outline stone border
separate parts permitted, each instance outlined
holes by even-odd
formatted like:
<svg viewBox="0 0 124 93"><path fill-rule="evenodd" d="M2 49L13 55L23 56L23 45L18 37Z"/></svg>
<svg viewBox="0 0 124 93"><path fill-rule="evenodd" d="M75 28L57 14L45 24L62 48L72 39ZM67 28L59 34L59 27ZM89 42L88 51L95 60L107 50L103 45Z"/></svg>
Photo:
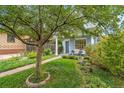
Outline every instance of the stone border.
<svg viewBox="0 0 124 93"><path fill-rule="evenodd" d="M28 77L26 80L26 85L29 87L33 88L37 88L42 85L46 84L48 81L48 79L49 81L51 76L49 72L44 72L48 74L46 75L48 75L46 79L38 83L33 83L29 81L30 77L34 74L33 73L29 76Z"/></svg>

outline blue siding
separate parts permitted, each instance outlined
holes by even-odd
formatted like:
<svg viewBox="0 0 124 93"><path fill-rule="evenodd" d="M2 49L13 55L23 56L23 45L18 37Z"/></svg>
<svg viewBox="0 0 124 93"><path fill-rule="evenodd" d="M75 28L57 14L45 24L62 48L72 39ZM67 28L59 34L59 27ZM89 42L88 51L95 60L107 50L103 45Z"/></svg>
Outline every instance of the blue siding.
<svg viewBox="0 0 124 93"><path fill-rule="evenodd" d="M86 36L81 38L85 38L86 40L86 45L91 44L96 44L97 42L97 38L96 37ZM69 54L70 54L73 52L71 51L75 49L75 40L77 39L68 39L69 41ZM63 40L62 45L63 43L63 50L65 54L65 48L66 50L65 45L65 40L67 39Z"/></svg>
<svg viewBox="0 0 124 93"><path fill-rule="evenodd" d="M70 42L69 46L70 44L69 51L70 55L72 53L72 49L73 51L75 47L74 42L74 40L72 39L71 38Z"/></svg>

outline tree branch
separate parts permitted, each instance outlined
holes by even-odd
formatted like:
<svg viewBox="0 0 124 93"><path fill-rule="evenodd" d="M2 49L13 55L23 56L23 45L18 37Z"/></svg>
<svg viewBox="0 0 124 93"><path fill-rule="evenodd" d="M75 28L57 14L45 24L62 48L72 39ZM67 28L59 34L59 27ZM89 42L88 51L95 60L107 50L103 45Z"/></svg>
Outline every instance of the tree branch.
<svg viewBox="0 0 124 93"><path fill-rule="evenodd" d="M90 18L91 20L91 18L97 22L98 22L99 25L105 30L106 29L104 25L106 24L104 23L99 21L99 19L86 15L84 16L85 15L75 18L69 22L66 23L69 24L75 21L75 20L79 20L86 17L86 18Z"/></svg>
<svg viewBox="0 0 124 93"><path fill-rule="evenodd" d="M67 21L71 15L75 12L75 7L70 14L68 14L67 18L66 16L65 22L67 22Z"/></svg>
<svg viewBox="0 0 124 93"><path fill-rule="evenodd" d="M41 16L41 7L40 4L38 9L39 13L39 18L38 16L39 20L39 27L40 39L41 40L42 40L42 36L43 28L43 24ZM41 42L43 41L39 41Z"/></svg>
<svg viewBox="0 0 124 93"><path fill-rule="evenodd" d="M51 33L49 33L47 37L43 40L42 45L44 45L49 39L53 34L55 32L56 32L57 29L62 26L65 25L68 20L73 13L74 13L75 9L69 14L68 15L65 19L63 23L59 25L57 25L59 24L55 24L55 28L53 29L51 29ZM58 17L56 21L56 23L58 22L59 16ZM61 8L60 10L59 14L60 16Z"/></svg>
<svg viewBox="0 0 124 93"><path fill-rule="evenodd" d="M40 34L35 30L36 29L32 27L28 21L24 20L20 17L17 18L25 24L23 25L26 25L32 29L32 31L33 31L37 34L38 38L40 38Z"/></svg>
<svg viewBox="0 0 124 93"><path fill-rule="evenodd" d="M1 25L9 29L9 31L5 30L6 29L2 29L6 32L10 32L16 36L19 40L25 44L35 46L36 46L38 45L34 43L30 43L23 40L14 30L15 29L13 29L7 25L1 22L0 23Z"/></svg>
<svg viewBox="0 0 124 93"><path fill-rule="evenodd" d="M13 25L13 29L14 29L18 18L18 14L14 21Z"/></svg>
<svg viewBox="0 0 124 93"><path fill-rule="evenodd" d="M58 21L60 16L62 5L60 7L59 13L57 17L56 23L56 27L58 25Z"/></svg>
<svg viewBox="0 0 124 93"><path fill-rule="evenodd" d="M55 27L51 32L52 33L48 34L48 36L43 40L42 45L44 45L49 39L53 34L54 33L55 33L58 28L66 24L66 22L62 22L64 23L60 25Z"/></svg>

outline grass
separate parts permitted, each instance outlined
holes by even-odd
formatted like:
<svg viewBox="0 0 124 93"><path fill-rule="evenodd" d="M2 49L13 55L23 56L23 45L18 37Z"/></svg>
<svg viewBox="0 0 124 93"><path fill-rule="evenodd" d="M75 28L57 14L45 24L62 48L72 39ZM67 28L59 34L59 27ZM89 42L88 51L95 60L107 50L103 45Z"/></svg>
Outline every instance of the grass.
<svg viewBox="0 0 124 93"><path fill-rule="evenodd" d="M56 56L54 55L45 55L47 56L43 56L43 60L44 60L51 58Z"/></svg>
<svg viewBox="0 0 124 93"><path fill-rule="evenodd" d="M30 64L35 63L35 59L26 59L15 57L13 58L11 58L7 60L0 61L0 72L6 71L12 69L23 66ZM52 55L46 55L48 56L43 56L43 60L44 60L48 59L56 56Z"/></svg>
<svg viewBox="0 0 124 93"><path fill-rule="evenodd" d="M51 76L51 77L50 81L45 85L40 87L55 88L69 88L80 87L80 83L82 82L82 78L80 72L77 67L76 60L64 59L59 59L54 61L53 61L49 63L44 64L43 67L44 70L50 72ZM15 88L19 87L23 88L24 87L28 87L25 85L25 81L28 76L32 73L33 69L34 68L27 70L26 70L15 74L0 78L0 87L3 88Z"/></svg>

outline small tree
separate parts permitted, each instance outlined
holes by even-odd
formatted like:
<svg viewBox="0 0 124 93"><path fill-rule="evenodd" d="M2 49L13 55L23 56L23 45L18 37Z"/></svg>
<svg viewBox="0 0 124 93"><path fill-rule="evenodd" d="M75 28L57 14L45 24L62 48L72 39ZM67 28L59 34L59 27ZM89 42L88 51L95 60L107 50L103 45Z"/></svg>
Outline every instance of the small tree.
<svg viewBox="0 0 124 93"><path fill-rule="evenodd" d="M41 70L40 63L41 65L42 59L43 47L46 42L52 37L54 33L58 32L61 34L66 33L66 35L73 34L85 33L90 33L99 35L102 31L106 31L106 27L115 27L112 29L116 29L118 27L117 24L117 17L121 12L122 11L121 6L0 6L0 27L1 31L2 31L13 34L15 35L17 39L21 40L24 44L34 46L37 48L36 64L35 75L37 76L35 76L37 80L40 80ZM95 25L95 29L92 33L92 31L88 31L84 25L84 24L88 24L91 23ZM25 36L25 35L30 37L32 42L28 42L21 37Z"/></svg>

